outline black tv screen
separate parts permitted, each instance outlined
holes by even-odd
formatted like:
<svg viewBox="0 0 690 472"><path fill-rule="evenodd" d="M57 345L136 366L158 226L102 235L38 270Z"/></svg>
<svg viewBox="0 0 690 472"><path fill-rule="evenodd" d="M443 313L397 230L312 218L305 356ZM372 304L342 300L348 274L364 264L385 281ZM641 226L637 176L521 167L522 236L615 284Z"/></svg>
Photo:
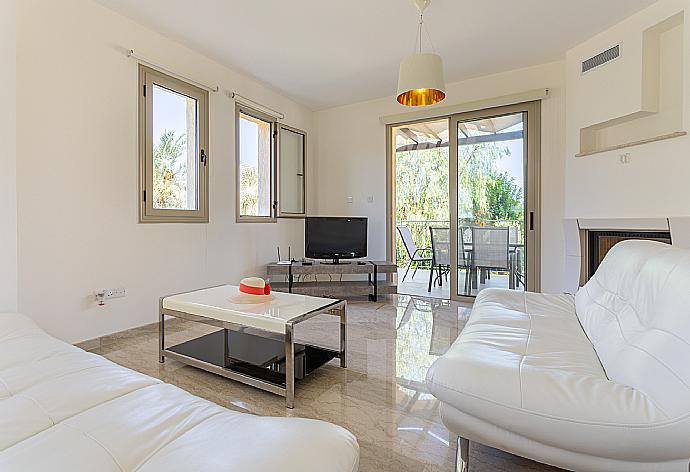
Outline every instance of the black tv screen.
<svg viewBox="0 0 690 472"><path fill-rule="evenodd" d="M367 253L367 218L363 217L308 217L305 221L305 253L306 257L318 259L344 259L365 257Z"/></svg>

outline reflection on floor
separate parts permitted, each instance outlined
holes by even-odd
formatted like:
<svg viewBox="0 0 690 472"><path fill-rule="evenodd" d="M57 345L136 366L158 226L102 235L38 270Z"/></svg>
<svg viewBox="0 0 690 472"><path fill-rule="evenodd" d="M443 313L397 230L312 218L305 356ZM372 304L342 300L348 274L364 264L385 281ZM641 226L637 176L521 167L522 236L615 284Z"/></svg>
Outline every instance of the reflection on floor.
<svg viewBox="0 0 690 472"><path fill-rule="evenodd" d="M420 269L416 273L413 278L413 268L408 274L404 282L402 280L405 273L405 268L398 268L398 293L401 294L423 297L427 297L450 300L450 283L443 282L443 286L432 286L432 291L428 292L429 271Z"/></svg>
<svg viewBox="0 0 690 472"><path fill-rule="evenodd" d="M104 339L101 348L95 351L120 364L164 380L233 410L261 415L306 417L322 419L344 426L355 434L361 447L361 472L451 472L455 453L438 413L439 402L427 392L424 381L428 368L437 357L446 351L462 329L470 313L469 307L453 302L405 296L392 296L377 303L355 302L348 303L348 369L341 369L337 361L326 365L297 384L295 410L287 410L281 397L169 360L163 365L158 363L157 330L153 325ZM472 450L473 471L553 471L558 470L476 444ZM316 343L337 348L339 336L338 319L322 315L297 326L296 335L298 341ZM175 344L215 329L183 321L169 323L168 343Z"/></svg>
<svg viewBox="0 0 690 472"><path fill-rule="evenodd" d="M405 273L405 268L398 268L398 293L408 295L446 299L450 299L450 280L443 279L443 286L433 285L431 292L428 292L429 274L428 270L418 269L413 278L414 269L410 270L404 282L402 280ZM471 289L471 296L476 296L482 289L489 288L509 288L509 279L507 275L501 275L493 273L490 279L486 280L484 284L480 284L477 289ZM461 289L460 294L464 294L465 271L459 271L459 280L461 284ZM521 284L518 290L523 291L524 287Z"/></svg>

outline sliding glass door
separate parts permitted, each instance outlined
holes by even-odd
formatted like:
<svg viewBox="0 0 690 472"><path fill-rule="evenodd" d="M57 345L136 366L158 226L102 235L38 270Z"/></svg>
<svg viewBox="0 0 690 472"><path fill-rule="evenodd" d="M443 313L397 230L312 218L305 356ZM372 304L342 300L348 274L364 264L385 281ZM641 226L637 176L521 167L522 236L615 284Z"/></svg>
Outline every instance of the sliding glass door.
<svg viewBox="0 0 690 472"><path fill-rule="evenodd" d="M426 121L405 123L389 127L390 150L389 157L389 253L400 266L398 293L459 300L474 298L485 288L502 288L521 291L539 291L539 199L540 101L464 113Z"/></svg>
<svg viewBox="0 0 690 472"><path fill-rule="evenodd" d="M449 231L450 208L449 203L449 118L403 124L392 128L394 147L391 164L395 175L393 189L396 197L393 201L395 216L394 246L396 250L394 256L398 266L398 293L436 298L450 299L450 287L447 273L443 279L438 277L436 268L443 263L450 264L449 251L445 251L444 259L440 258L438 244L434 261L432 247L432 234L437 234L437 227Z"/></svg>
<svg viewBox="0 0 690 472"><path fill-rule="evenodd" d="M451 141L458 144L450 150L451 238L451 274L452 298L476 297L485 288L499 288L521 291L538 291L539 217L538 207L539 181L539 102L530 103L460 114L451 117Z"/></svg>

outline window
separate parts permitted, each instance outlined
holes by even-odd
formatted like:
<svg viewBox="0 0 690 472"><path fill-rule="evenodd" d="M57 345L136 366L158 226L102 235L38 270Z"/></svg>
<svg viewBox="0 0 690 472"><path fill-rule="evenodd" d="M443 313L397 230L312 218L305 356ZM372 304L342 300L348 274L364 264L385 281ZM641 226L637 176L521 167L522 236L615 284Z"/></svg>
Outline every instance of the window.
<svg viewBox="0 0 690 472"><path fill-rule="evenodd" d="M237 117L236 123L237 131L237 221L274 221L274 159L275 147L274 143L275 119L256 111L239 106L236 111Z"/></svg>
<svg viewBox="0 0 690 472"><path fill-rule="evenodd" d="M139 128L140 136L140 222L208 222L208 92L185 82L144 66L139 66L140 104Z"/></svg>
<svg viewBox="0 0 690 472"><path fill-rule="evenodd" d="M303 218L306 214L306 186L305 179L306 157L306 132L280 124L276 118L238 103L236 107L236 176L236 213L238 222L275 222L277 217Z"/></svg>
<svg viewBox="0 0 690 472"><path fill-rule="evenodd" d="M306 156L306 134L300 130L281 125L279 132L279 188L279 217L306 217L306 182L305 178Z"/></svg>

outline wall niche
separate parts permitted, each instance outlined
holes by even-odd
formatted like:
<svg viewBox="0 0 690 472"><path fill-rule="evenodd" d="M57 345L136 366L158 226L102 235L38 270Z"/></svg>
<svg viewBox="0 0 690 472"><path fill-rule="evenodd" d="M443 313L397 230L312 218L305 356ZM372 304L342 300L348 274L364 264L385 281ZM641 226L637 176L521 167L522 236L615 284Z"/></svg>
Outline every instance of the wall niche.
<svg viewBox="0 0 690 472"><path fill-rule="evenodd" d="M598 123L580 129L580 152L575 156L579 157L687 135L683 129L684 49L684 14L681 12L642 32L641 65L638 77L619 77L618 80L630 80L641 81L639 89L639 108L633 112ZM608 83L608 87L616 87L615 83ZM626 51L623 43L622 54Z"/></svg>

